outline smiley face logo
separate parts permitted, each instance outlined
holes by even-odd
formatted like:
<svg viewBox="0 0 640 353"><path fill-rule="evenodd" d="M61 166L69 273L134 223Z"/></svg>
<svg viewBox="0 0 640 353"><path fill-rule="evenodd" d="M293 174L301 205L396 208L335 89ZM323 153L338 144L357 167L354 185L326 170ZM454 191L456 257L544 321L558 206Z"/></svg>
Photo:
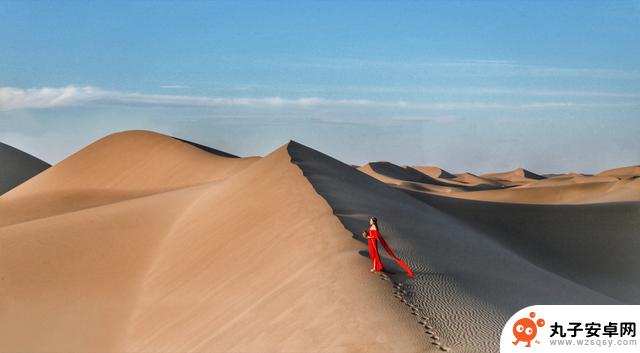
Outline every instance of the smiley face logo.
<svg viewBox="0 0 640 353"><path fill-rule="evenodd" d="M530 318L522 318L516 321L513 327L513 333L517 341L512 342L515 346L520 342L525 342L528 344L524 347L531 347L531 341L536 337L537 333L537 327L544 327L545 321L540 318L534 323L533 319L536 315L534 311L529 314Z"/></svg>

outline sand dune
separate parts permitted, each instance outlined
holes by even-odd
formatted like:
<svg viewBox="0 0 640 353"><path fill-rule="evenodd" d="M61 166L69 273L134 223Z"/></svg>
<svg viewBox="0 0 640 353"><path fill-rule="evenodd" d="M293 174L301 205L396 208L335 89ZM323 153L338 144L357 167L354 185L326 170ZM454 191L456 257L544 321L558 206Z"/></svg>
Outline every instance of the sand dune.
<svg viewBox="0 0 640 353"><path fill-rule="evenodd" d="M433 178L452 179L456 178L456 176L438 167L432 166L412 166L412 168L420 172Z"/></svg>
<svg viewBox="0 0 640 353"><path fill-rule="evenodd" d="M619 219L610 219L612 223L620 222L612 252L620 251L621 257L611 256L603 268L592 272L594 263L579 273L583 260L570 255L560 263L550 261L555 253L547 250L573 240L581 235L564 233L576 229L574 223L579 221L579 210L565 220L556 213L548 212L549 219L537 218L541 226L535 230L543 233L545 225L553 225L554 231L543 236L548 240L543 246L531 247L498 240L521 235L508 232L511 221L503 223L503 233L493 234L490 228L476 227L444 207L440 208L400 188L391 187L327 156L298 144L290 144L289 149L295 163L299 165L318 193L326 199L339 219L351 232L356 232L370 214L379 215L383 234L400 249L398 253L416 270L416 281L407 282L400 269L393 269L392 279L402 283L408 295L407 302L422 320L418 323L430 327L426 331L437 346L453 347L453 351L466 352L497 352L497 338L506 319L515 311L532 303L545 304L611 303L636 302L640 286L637 260L629 256L639 250L636 245L624 251L624 242L638 238L637 215L639 207L636 203ZM586 236L595 235L586 245L580 245L583 255L588 254L595 264L600 263L600 254L596 252L598 243L609 241L607 231L610 223L606 222L599 226L591 228ZM538 233L525 233L523 242L534 243ZM605 219L617 210L605 207L606 211L593 221ZM491 221L500 223L500 213L494 213ZM461 204L468 201L441 197ZM618 271L616 266L625 266L630 270Z"/></svg>
<svg viewBox="0 0 640 353"><path fill-rule="evenodd" d="M478 189L476 187L502 187L502 184L494 180L480 177L471 173L452 174L440 168L433 166L412 166L412 168L440 181L451 185L462 186L461 191Z"/></svg>
<svg viewBox="0 0 640 353"><path fill-rule="evenodd" d="M457 174L454 178L440 179L429 177L418 177L408 172L412 169L399 167L387 162L378 162L374 165L382 165L386 168L373 168L369 165L359 168L363 172L385 183L410 192L419 192L471 200L529 204L584 204L629 201L640 201L640 176L634 175L638 167L634 166L614 169L595 175L572 173L549 176L541 176L521 168L508 172L486 174L480 177L470 173ZM437 171L435 167L428 167Z"/></svg>
<svg viewBox="0 0 640 353"><path fill-rule="evenodd" d="M490 173L481 175L482 178L493 180L498 182L504 186L518 186L526 184L535 181L545 179L545 177L532 172L522 168L517 168L513 170L506 172Z"/></svg>
<svg viewBox="0 0 640 353"><path fill-rule="evenodd" d="M48 163L6 144L0 143L0 195L3 194L36 175L51 166Z"/></svg>
<svg viewBox="0 0 640 353"><path fill-rule="evenodd" d="M640 202L604 203L604 198L620 198L639 187L637 178L606 175L590 180L578 175L538 179L523 171L491 179L470 174L453 175L440 170L397 166L390 163L372 163L357 169L293 141L262 158L240 158L218 150L150 132L132 131L107 136L0 197L0 273L3 310L0 320L0 352L57 352L66 351L143 352L429 352L448 350L455 352L497 352L499 335L506 320L514 311L533 304L637 304L640 292L639 231ZM386 273L370 274L366 243L358 236L372 214L379 217L382 233L398 255L413 268L417 276L412 281L387 257L383 257ZM509 197L533 203L558 202L571 196L575 200L599 199L603 203L586 205L537 205L508 202ZM502 202L463 200L460 195L484 195L484 199L502 197ZM481 184L496 190L476 191ZM550 201L553 193L565 195Z"/></svg>
<svg viewBox="0 0 640 353"><path fill-rule="evenodd" d="M258 158L228 158L202 150L191 145L156 133L143 131L112 134L96 142L83 149L10 192L0 197L0 225L10 224L134 198L183 187L222 179L239 171L256 161Z"/></svg>
<svg viewBox="0 0 640 353"><path fill-rule="evenodd" d="M474 174L466 172L467 173L456 174L455 180L466 184L473 185L483 185L494 186L498 187L503 185L498 182L490 179L480 177Z"/></svg>
<svg viewBox="0 0 640 353"><path fill-rule="evenodd" d="M456 188L470 186L465 183L455 180L455 176L450 177L443 171L439 173L430 167L426 171L433 175L440 174L446 177L437 177L422 173L419 169L407 166L402 167L389 162L372 162L358 168L362 172L387 183L398 185L407 183L418 184L429 189L432 186L438 186L456 189ZM424 167L417 167L424 170Z"/></svg>
<svg viewBox="0 0 640 353"><path fill-rule="evenodd" d="M447 184L441 182L434 178L422 173L414 168L408 167L403 167L387 162L371 162L359 168L362 171L373 176L376 175L386 179L387 180L393 182L394 180L433 184L446 186Z"/></svg>
<svg viewBox="0 0 640 353"><path fill-rule="evenodd" d="M555 177L530 183L520 186L496 190L449 194L450 196L473 200L533 204L583 204L628 201L640 201L640 178L617 179L617 178L594 176L572 176L567 178L561 177Z"/></svg>
<svg viewBox="0 0 640 353"><path fill-rule="evenodd" d="M599 176L625 177L634 176L640 176L640 165L635 165L637 166L633 166L618 168L607 170L597 174Z"/></svg>
<svg viewBox="0 0 640 353"><path fill-rule="evenodd" d="M543 205L499 203L480 201L464 200L434 195L418 194L419 199L463 221L470 226L483 232L531 262L554 273L626 303L636 303L640 294L640 260L637 255L640 251L640 244L637 240L640 235L640 202L626 202L573 205Z"/></svg>
<svg viewBox="0 0 640 353"><path fill-rule="evenodd" d="M3 314L0 318L0 352L29 351L82 351L225 352L328 351L418 352L424 344L422 334L406 307L389 294L391 284L368 272L368 260L356 254L365 246L353 240L332 213L330 207L317 195L299 169L291 163L285 147L262 159L241 159L212 156L172 138L148 132L128 132L107 137L50 169L48 174L28 182L2 200L5 207L25 196L46 199L52 189L61 192L53 206L66 209L63 213L49 211L42 217L0 227L0 276L3 282ZM87 207L63 196L82 188L90 199L91 190L124 190L128 193L111 202ZM25 212L44 212L25 207Z"/></svg>

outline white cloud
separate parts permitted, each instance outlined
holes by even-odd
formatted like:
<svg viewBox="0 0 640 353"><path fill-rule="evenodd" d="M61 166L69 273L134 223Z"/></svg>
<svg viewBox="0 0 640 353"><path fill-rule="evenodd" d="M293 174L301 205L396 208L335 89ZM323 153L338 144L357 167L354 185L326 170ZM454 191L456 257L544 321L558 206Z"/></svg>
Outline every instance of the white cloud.
<svg viewBox="0 0 640 353"><path fill-rule="evenodd" d="M164 106L204 107L227 106L257 106L278 107L351 106L388 107L404 107L408 105L405 101L375 101L364 99L328 99L316 97L292 98L273 97L255 98L237 98L194 96L149 94L130 92L109 91L89 86L84 87L66 86L67 87L51 88L47 87L24 89L12 87L0 87L0 111L5 111L21 109L41 109L94 104L111 105L141 105Z"/></svg>
<svg viewBox="0 0 640 353"><path fill-rule="evenodd" d="M352 86L346 86L331 87L326 89L375 93L399 93L440 95L444 94L448 95L497 96L510 96L553 97L580 97L623 98L640 98L640 92L599 91L561 90L537 89L526 89L515 87L455 87L423 86L378 86L374 85Z"/></svg>
<svg viewBox="0 0 640 353"><path fill-rule="evenodd" d="M24 89L12 87L0 87L0 111L7 111L25 109L51 109L74 106L146 106L169 107L250 107L258 108L263 107L285 108L290 107L304 108L323 107L358 107L448 111L457 110L520 110L601 108L610 107L639 106L640 102L635 101L614 103L602 103L562 101L548 102L508 103L476 101L457 101L432 103L410 102L402 100L390 101L384 101L365 99L330 99L318 97L289 98L277 97L249 98L238 98L153 94L130 92L111 91L89 86L80 87L76 86L67 86L55 88L48 87Z"/></svg>
<svg viewBox="0 0 640 353"><path fill-rule="evenodd" d="M171 85L161 85L160 88L167 89L186 89L191 87L184 85L169 84Z"/></svg>
<svg viewBox="0 0 640 353"><path fill-rule="evenodd" d="M33 109L52 108L75 105L91 101L104 95L104 92L88 86L84 87L70 86L56 88L37 88L23 89L11 87L0 87L0 111L4 111L20 109Z"/></svg>
<svg viewBox="0 0 640 353"><path fill-rule="evenodd" d="M289 62L285 63L294 66L343 70L348 67L381 67L395 69L408 69L415 70L416 68L432 70L447 70L448 74L461 74L466 76L499 77L576 77L600 79L635 80L640 79L640 72L636 71L605 68L573 67L564 67L526 64L508 60L413 60L409 61L401 60L375 60L351 58L311 58L307 61Z"/></svg>

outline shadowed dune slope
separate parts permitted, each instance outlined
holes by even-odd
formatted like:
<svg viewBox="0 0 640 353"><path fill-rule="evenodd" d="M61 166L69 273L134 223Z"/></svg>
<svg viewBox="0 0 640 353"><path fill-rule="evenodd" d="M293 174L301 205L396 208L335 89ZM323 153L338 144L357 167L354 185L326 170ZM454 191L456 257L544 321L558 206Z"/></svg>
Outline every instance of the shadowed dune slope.
<svg viewBox="0 0 640 353"><path fill-rule="evenodd" d="M480 177L471 173L464 173L456 175L455 180L466 184L473 185L479 185L502 186L498 181L492 180Z"/></svg>
<svg viewBox="0 0 640 353"><path fill-rule="evenodd" d="M1 195L50 167L48 163L6 144L0 143L0 195Z"/></svg>
<svg viewBox="0 0 640 353"><path fill-rule="evenodd" d="M395 180L399 180L415 182L425 182L430 181L437 182L436 180L412 168L403 167L387 162L371 162L361 167L361 170L365 172L369 171L376 174Z"/></svg>
<svg viewBox="0 0 640 353"><path fill-rule="evenodd" d="M446 179L441 180L422 173L418 170L411 167L401 167L389 162L372 162L358 168L362 172L385 182L395 184L399 184L403 182L407 182L424 184L449 187L452 186L460 186L461 184L455 181Z"/></svg>
<svg viewBox="0 0 640 353"><path fill-rule="evenodd" d="M427 343L406 307L389 295L389 283L368 272L368 260L357 254L365 246L351 238L326 203L311 186L284 147L263 158L242 162L244 166L229 165L229 160L197 154L202 151L167 136L134 132L110 137L86 148L94 158L80 154L52 168L55 172L37 182L38 194L47 192L49 185L63 193L75 191L73 184L64 183L63 174L73 178L78 185L107 190L145 190L145 195L80 209L0 227L0 277L4 311L0 318L0 352L63 352L99 351L110 352L281 352L285 351L336 352L422 352ZM135 155L134 146L149 146L155 153L151 159L130 156L125 166L116 160L125 150ZM169 160L179 164L173 174L162 168ZM57 206L77 202L62 195ZM2 202L20 200L17 196ZM117 169L106 168L105 161Z"/></svg>
<svg viewBox="0 0 640 353"><path fill-rule="evenodd" d="M640 302L640 228L640 202L603 203L580 205L540 205L500 203L457 199L443 196L413 193L421 200L462 220L467 224L482 231L530 261L548 270L575 281L624 302L636 304Z"/></svg>
<svg viewBox="0 0 640 353"><path fill-rule="evenodd" d="M210 153L220 156L230 158L239 158L238 156L222 151L203 145L190 141L174 137L178 140L189 144L207 152Z"/></svg>
<svg viewBox="0 0 640 353"><path fill-rule="evenodd" d="M32 219L115 202L169 190L222 179L252 164L258 158L230 158L210 153L179 140L149 131L127 131L110 135L97 141L0 197L0 225L10 224Z"/></svg>
<svg viewBox="0 0 640 353"><path fill-rule="evenodd" d="M362 172L385 183L390 184L405 189L446 194L463 194L469 191L501 189L504 187L499 182L474 176L470 174L459 176L452 175L442 169L435 167L403 167L387 162L373 162L357 168ZM424 170L427 174L420 172ZM441 175L437 178L435 175Z"/></svg>
<svg viewBox="0 0 640 353"><path fill-rule="evenodd" d="M289 152L319 194L325 198L344 226L356 235L367 223L367 218L373 215L378 216L382 232L399 257L403 258L416 273L415 281L406 281L403 273L388 260L382 260L394 274L394 280L405 281L410 303L416 306L440 338L439 343L458 352L497 352L500 333L505 320L515 311L533 304L610 304L619 302L603 292L577 283L585 277L555 274L546 264L533 262L535 249L516 249L480 229L475 229L463 222L393 187L383 183L330 157L296 143L289 143ZM620 261L621 266L634 265ZM559 238L557 245L562 245L564 240Z"/></svg>
<svg viewBox="0 0 640 353"><path fill-rule="evenodd" d="M472 200L528 204L584 204L626 201L640 201L640 178L619 180L602 180L604 177L578 177L578 179L594 179L592 180L559 180L546 179L529 185L498 190L477 191L462 193L451 193L446 196Z"/></svg>

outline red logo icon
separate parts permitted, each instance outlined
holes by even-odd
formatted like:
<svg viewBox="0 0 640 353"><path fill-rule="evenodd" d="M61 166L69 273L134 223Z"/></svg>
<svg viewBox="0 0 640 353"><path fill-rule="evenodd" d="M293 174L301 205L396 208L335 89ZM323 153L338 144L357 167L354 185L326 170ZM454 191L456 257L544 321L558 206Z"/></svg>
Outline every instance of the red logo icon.
<svg viewBox="0 0 640 353"><path fill-rule="evenodd" d="M515 346L520 342L525 342L528 344L524 347L531 347L531 341L536 338L537 332L537 327L542 327L545 325L545 321L540 317L535 323L532 319L536 316L535 312L532 312L529 314L530 318L522 318L515 322L513 329L513 333L517 341L512 342Z"/></svg>

